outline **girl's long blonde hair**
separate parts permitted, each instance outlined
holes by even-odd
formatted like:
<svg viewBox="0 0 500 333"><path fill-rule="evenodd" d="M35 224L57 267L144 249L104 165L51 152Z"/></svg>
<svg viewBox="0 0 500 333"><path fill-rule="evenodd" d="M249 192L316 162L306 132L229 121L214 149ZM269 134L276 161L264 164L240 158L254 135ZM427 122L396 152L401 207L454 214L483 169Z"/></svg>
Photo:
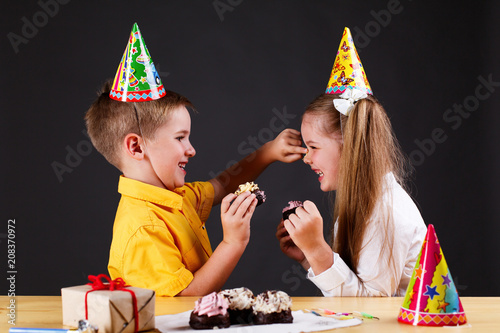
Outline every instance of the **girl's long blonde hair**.
<svg viewBox="0 0 500 333"><path fill-rule="evenodd" d="M362 247L366 236L365 231L376 206L381 203L383 193L384 179L387 173L392 171L397 181L402 185L406 170L406 160L394 135L390 121L384 109L375 97L371 96L356 102L348 117L335 110L333 99L339 98L338 95L322 94L315 99L307 108L304 115L312 115L325 117L322 122L323 126L322 130L327 134L341 135L343 139L341 156L339 164L338 186L336 192L334 208L334 226L337 222L337 231L334 238L332 228L332 249L337 252L350 268L356 273ZM386 221L382 221L385 225L385 238L381 252L388 251L388 266L393 267L394 263L392 250L394 229L390 207L379 207L385 210Z"/></svg>

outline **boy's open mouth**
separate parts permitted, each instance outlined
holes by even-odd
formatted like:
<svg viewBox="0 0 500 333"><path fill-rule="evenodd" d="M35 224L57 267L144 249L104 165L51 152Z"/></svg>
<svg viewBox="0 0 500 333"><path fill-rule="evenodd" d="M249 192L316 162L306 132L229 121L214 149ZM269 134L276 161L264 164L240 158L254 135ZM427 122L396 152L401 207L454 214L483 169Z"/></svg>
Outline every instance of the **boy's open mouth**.
<svg viewBox="0 0 500 333"><path fill-rule="evenodd" d="M185 167L187 163L183 162L182 162L177 165L183 170L185 170Z"/></svg>

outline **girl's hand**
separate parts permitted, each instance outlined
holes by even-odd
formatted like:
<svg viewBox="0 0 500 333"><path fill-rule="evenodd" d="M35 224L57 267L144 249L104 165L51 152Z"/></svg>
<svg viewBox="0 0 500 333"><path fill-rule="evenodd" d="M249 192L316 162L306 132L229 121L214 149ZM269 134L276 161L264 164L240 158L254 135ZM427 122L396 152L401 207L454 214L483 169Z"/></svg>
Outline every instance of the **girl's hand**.
<svg viewBox="0 0 500 333"><path fill-rule="evenodd" d="M307 153L307 148L302 147L302 143L301 136L300 132L294 129L285 129L273 140L268 142L261 148L265 150L265 153L270 162L279 161L289 163L302 159L303 154Z"/></svg>
<svg viewBox="0 0 500 333"><path fill-rule="evenodd" d="M284 221L284 226L295 244L304 254L308 259L318 251L324 249L325 243L328 248L330 248L324 239L323 230L323 220L320 213L314 203L310 201L305 201L303 207L298 207L295 212L296 213L289 216L289 219Z"/></svg>
<svg viewBox="0 0 500 333"><path fill-rule="evenodd" d="M250 236L250 221L257 204L257 200L254 195L249 192L244 192L237 196L233 193L228 194L221 202L221 218L223 230L223 242L230 244L247 246Z"/></svg>
<svg viewBox="0 0 500 333"><path fill-rule="evenodd" d="M288 256L288 257L301 263L305 261L305 256L301 249L297 247L286 230L284 226L284 222L282 219L277 228L276 237L280 244L280 248L282 252Z"/></svg>

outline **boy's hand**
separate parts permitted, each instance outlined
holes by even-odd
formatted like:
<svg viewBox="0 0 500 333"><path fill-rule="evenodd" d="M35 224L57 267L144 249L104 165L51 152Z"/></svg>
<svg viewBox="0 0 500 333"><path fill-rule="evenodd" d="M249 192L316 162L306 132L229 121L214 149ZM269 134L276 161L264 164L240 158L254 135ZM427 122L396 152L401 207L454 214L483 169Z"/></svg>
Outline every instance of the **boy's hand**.
<svg viewBox="0 0 500 333"><path fill-rule="evenodd" d="M250 236L250 221L257 204L257 200L254 194L249 193L251 192L244 192L237 196L232 193L228 194L221 202L221 218L223 230L223 241L229 244L243 245L247 246Z"/></svg>
<svg viewBox="0 0 500 333"><path fill-rule="evenodd" d="M301 263L305 260L305 256L301 249L297 247L297 246L293 241L284 226L284 220L281 221L277 228L276 237L280 244L280 248L282 252L288 256L288 257Z"/></svg>
<svg viewBox="0 0 500 333"><path fill-rule="evenodd" d="M302 143L301 136L300 132L294 129L285 129L273 140L266 143L263 147L268 158L271 162L278 161L289 163L299 160L307 153L307 148L302 147Z"/></svg>
<svg viewBox="0 0 500 333"><path fill-rule="evenodd" d="M323 230L323 220L320 213L314 203L310 201L305 201L303 207L298 207L295 212L295 214L291 214L288 220L284 220L284 226L293 241L307 257L314 256L316 252L323 250L325 245L329 248L324 239Z"/></svg>

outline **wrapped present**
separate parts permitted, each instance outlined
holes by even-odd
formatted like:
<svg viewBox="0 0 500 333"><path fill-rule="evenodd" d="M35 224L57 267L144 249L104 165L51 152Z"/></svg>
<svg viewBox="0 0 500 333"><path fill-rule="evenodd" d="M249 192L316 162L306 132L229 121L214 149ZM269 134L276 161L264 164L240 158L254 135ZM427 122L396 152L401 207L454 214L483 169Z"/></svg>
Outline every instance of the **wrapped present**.
<svg viewBox="0 0 500 333"><path fill-rule="evenodd" d="M89 276L89 279L92 283L85 285L63 288L61 289L63 313L63 325L77 327L79 320L86 319L93 325L98 326L99 333L113 333L117 332L126 333L130 333L154 329L155 327L155 292L152 290L127 286L121 278L113 280L103 274L96 276ZM103 278L108 282L101 282Z"/></svg>

